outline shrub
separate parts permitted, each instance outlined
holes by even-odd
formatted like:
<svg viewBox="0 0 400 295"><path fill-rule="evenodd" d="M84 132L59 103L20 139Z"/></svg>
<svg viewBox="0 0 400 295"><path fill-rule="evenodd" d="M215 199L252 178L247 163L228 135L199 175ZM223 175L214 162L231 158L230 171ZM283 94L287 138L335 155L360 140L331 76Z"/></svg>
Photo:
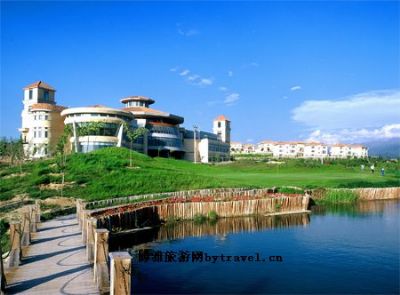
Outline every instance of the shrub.
<svg viewBox="0 0 400 295"><path fill-rule="evenodd" d="M207 219L207 217L205 215L201 214L195 214L193 219L195 223L201 224L205 222Z"/></svg>
<svg viewBox="0 0 400 295"><path fill-rule="evenodd" d="M324 196L319 200L317 201L324 203L352 203L356 201L357 201L358 197L356 193L350 190L345 190L341 189L343 190L328 190Z"/></svg>
<svg viewBox="0 0 400 295"><path fill-rule="evenodd" d="M50 176L46 175L43 175L39 177L35 179L34 178L34 183L35 185L48 184L52 181L51 180Z"/></svg>
<svg viewBox="0 0 400 295"><path fill-rule="evenodd" d="M214 221L218 219L219 218L217 213L215 211L211 211L209 212L208 213L207 217L210 221Z"/></svg>
<svg viewBox="0 0 400 295"><path fill-rule="evenodd" d="M279 193L288 194L304 194L304 189L292 187L279 187L278 190Z"/></svg>

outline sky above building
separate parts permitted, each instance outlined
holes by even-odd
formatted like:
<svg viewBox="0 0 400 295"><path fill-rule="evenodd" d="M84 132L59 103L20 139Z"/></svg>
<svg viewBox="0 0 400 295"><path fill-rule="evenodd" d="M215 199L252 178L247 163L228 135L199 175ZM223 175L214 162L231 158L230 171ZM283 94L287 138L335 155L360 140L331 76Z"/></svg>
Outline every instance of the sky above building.
<svg viewBox="0 0 400 295"><path fill-rule="evenodd" d="M399 2L347 1L269 2L7 2L1 1L1 103L0 136L17 137L21 121L23 87L37 80L45 81L57 89L56 103L70 107L99 104L120 108L120 98L131 95L143 95L156 99L155 108L185 117L184 127L199 126L201 130L212 131L212 120L222 113L232 121L232 141L257 142L265 139L280 140L317 140L329 143L339 141L352 143L390 138L400 138L400 113Z"/></svg>

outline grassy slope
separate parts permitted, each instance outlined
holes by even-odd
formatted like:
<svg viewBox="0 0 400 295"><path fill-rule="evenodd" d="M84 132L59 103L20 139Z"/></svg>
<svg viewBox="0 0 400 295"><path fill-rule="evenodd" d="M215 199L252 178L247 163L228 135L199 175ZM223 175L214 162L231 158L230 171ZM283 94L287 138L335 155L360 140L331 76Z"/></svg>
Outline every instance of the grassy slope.
<svg viewBox="0 0 400 295"><path fill-rule="evenodd" d="M107 148L88 154L75 154L68 157L67 162L66 181L75 183L64 189L64 195L89 199L97 199L153 192L160 192L202 188L227 187L260 187L283 186L320 187L363 187L386 186L399 186L400 176L398 164L385 163L386 177L381 177L378 173L371 175L368 170L360 172L360 160L348 161L337 161L321 165L318 161L290 160L279 166L247 161L239 161L231 164L219 165L196 165L186 161L158 158L153 159L141 154L133 153L135 168L129 168L129 150L117 148ZM10 199L16 194L27 193L33 197L39 197L43 198L61 194L54 190L40 190L39 185L44 183L61 181L61 177L51 173L58 173L54 159L29 163L22 166L22 171L28 174L20 177L2 178L0 184L0 201ZM20 167L0 169L1 176L20 172ZM378 169L384 164L377 163Z"/></svg>

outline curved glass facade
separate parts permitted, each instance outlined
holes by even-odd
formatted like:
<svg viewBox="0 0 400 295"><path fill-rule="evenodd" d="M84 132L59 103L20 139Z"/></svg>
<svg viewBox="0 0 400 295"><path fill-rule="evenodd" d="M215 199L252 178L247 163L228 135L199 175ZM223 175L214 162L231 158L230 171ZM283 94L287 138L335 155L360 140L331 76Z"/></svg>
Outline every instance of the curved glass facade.
<svg viewBox="0 0 400 295"><path fill-rule="evenodd" d="M106 147L116 146L115 145L115 143L109 142L101 142L97 141L93 142L88 141L90 142L81 142L79 145L79 150L84 153L90 152L96 150Z"/></svg>
<svg viewBox="0 0 400 295"><path fill-rule="evenodd" d="M171 126L151 125L147 128L149 129L148 144L148 149L161 150L168 150L170 149L175 151L179 150L179 151L183 150L183 146L182 137L177 127Z"/></svg>
<svg viewBox="0 0 400 295"><path fill-rule="evenodd" d="M77 132L79 136L88 136L86 135L93 136L117 136L117 134L121 124L114 123L96 122L79 122L81 123L77 123Z"/></svg>

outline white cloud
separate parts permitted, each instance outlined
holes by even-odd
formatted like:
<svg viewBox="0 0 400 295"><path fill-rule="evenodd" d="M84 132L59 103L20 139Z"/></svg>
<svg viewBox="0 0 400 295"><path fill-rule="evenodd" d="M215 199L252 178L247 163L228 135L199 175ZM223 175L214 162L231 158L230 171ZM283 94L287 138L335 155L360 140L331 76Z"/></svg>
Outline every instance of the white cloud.
<svg viewBox="0 0 400 295"><path fill-rule="evenodd" d="M198 31L193 29L188 29L190 30L185 31L182 29L178 29L178 33L183 36L189 37L192 36L199 34L199 32Z"/></svg>
<svg viewBox="0 0 400 295"><path fill-rule="evenodd" d="M306 101L292 111L292 119L305 125L311 131L307 139L312 140L330 143L339 142L362 142L370 140L374 140L396 138L400 138L400 90L381 90L362 93L336 100L312 100Z"/></svg>
<svg viewBox="0 0 400 295"><path fill-rule="evenodd" d="M177 67L173 67L175 68L171 68L170 71L172 72L176 72L177 71Z"/></svg>
<svg viewBox="0 0 400 295"><path fill-rule="evenodd" d="M233 71L228 71L228 73L227 73L229 77L232 77L233 75Z"/></svg>
<svg viewBox="0 0 400 295"><path fill-rule="evenodd" d="M292 91L297 91L302 89L302 87L298 85L294 86L289 89Z"/></svg>
<svg viewBox="0 0 400 295"><path fill-rule="evenodd" d="M178 23L177 26L177 32L181 35L186 37L190 37L199 34L199 31L195 29L191 29L183 28L181 24Z"/></svg>
<svg viewBox="0 0 400 295"><path fill-rule="evenodd" d="M213 84L213 83L212 79L208 78L201 78L199 82L197 84L200 86L208 86Z"/></svg>
<svg viewBox="0 0 400 295"><path fill-rule="evenodd" d="M400 90L385 90L383 91L374 91L355 95L339 100L313 100L305 101L298 107L292 111L292 119L307 126L322 130L335 129L345 129L343 128L353 129L374 128L397 123L400 121L399 111L400 109Z"/></svg>
<svg viewBox="0 0 400 295"><path fill-rule="evenodd" d="M181 76L185 76L189 74L190 72L190 71L186 69L182 71L178 74Z"/></svg>
<svg viewBox="0 0 400 295"><path fill-rule="evenodd" d="M284 96L282 97L284 100L288 99L288 96Z"/></svg>
<svg viewBox="0 0 400 295"><path fill-rule="evenodd" d="M228 95L225 98L224 103L229 106L230 106L237 102L240 98L240 94L238 93L232 93Z"/></svg>
<svg viewBox="0 0 400 295"><path fill-rule="evenodd" d="M246 142L250 143L254 141L252 138L248 138L250 139L246 139Z"/></svg>
<svg viewBox="0 0 400 295"><path fill-rule="evenodd" d="M198 79L199 78L201 77L198 75L192 75L186 78L188 79L186 80L190 81L194 81Z"/></svg>
<svg viewBox="0 0 400 295"><path fill-rule="evenodd" d="M330 131L326 131L316 130L310 133L310 134L306 140L309 141L315 141L327 143L331 143L346 142L350 143L359 142L364 142L372 140L400 138L400 124L390 124L384 126L380 128L370 129L362 128L364 129L345 129Z"/></svg>
<svg viewBox="0 0 400 295"><path fill-rule="evenodd" d="M223 86L219 87L219 90L223 92L229 91L228 90L228 88Z"/></svg>

